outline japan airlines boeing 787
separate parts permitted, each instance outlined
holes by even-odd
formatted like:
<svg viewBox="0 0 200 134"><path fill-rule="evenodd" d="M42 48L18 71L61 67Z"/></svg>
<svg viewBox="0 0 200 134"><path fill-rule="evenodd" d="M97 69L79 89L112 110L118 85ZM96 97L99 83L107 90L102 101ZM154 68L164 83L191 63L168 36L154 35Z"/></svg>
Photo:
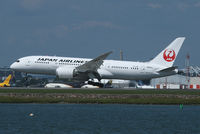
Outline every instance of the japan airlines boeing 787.
<svg viewBox="0 0 200 134"><path fill-rule="evenodd" d="M30 56L24 57L19 59L10 66L12 70L28 73L43 74L55 75L61 79L69 79L82 81L86 81L89 79L97 78L98 80L105 79L114 79L137 80L144 80L176 74L178 70L173 64L184 41L185 37L177 38L168 46L156 56L153 60L146 62L137 62L125 61L109 60L105 60L106 58L111 52L106 53L94 59L78 58L67 57L47 56Z"/></svg>

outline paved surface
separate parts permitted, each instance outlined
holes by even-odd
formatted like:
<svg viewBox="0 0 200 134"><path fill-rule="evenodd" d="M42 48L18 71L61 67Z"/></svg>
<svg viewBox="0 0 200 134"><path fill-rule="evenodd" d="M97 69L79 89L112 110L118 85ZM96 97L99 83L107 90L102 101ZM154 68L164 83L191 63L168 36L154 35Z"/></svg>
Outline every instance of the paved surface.
<svg viewBox="0 0 200 134"><path fill-rule="evenodd" d="M135 89L136 88L51 88L37 87L31 88L33 87L0 87L0 89L9 89L7 90L12 89L34 89L32 90L37 89L47 89L48 90L57 89L60 90L58 89L65 90L81 90L79 89L84 90L141 90L139 88Z"/></svg>

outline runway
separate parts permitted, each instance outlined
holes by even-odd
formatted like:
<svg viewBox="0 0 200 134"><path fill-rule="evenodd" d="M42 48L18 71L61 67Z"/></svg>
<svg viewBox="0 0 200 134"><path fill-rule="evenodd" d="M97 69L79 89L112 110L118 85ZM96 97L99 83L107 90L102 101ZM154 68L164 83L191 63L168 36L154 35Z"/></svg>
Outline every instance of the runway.
<svg viewBox="0 0 200 134"><path fill-rule="evenodd" d="M45 90L141 90L141 88L52 88L38 87L1 87L0 90L2 89L6 90L4 89L9 90L19 89L26 90L24 89L31 90L40 90L38 89ZM150 90L152 90L151 88Z"/></svg>

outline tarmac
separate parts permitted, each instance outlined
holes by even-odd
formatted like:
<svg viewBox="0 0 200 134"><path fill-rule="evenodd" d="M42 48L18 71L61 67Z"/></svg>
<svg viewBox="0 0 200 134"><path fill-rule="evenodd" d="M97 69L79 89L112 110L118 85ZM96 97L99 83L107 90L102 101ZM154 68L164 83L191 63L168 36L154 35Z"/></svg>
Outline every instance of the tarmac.
<svg viewBox="0 0 200 134"><path fill-rule="evenodd" d="M56 90L54 89L59 90L141 90L141 88L52 88L38 87L1 87L0 90L3 89L8 89L6 90L13 89L11 90L16 89L24 89L22 90L27 89L32 90L36 89L40 89L45 90L43 89L50 90ZM152 90L151 88L150 90Z"/></svg>

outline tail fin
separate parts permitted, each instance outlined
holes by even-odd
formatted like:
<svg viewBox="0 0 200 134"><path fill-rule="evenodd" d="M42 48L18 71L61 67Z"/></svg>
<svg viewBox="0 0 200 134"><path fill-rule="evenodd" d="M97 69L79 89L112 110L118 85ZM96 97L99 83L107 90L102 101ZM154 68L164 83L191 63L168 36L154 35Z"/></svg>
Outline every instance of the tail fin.
<svg viewBox="0 0 200 134"><path fill-rule="evenodd" d="M11 77L12 77L11 74L4 80L3 84L4 83L5 84L9 84Z"/></svg>
<svg viewBox="0 0 200 134"><path fill-rule="evenodd" d="M152 60L151 59L150 63L156 64L167 67L172 67L175 60L182 45L185 39L185 37L181 37L177 38L168 46L160 53Z"/></svg>

